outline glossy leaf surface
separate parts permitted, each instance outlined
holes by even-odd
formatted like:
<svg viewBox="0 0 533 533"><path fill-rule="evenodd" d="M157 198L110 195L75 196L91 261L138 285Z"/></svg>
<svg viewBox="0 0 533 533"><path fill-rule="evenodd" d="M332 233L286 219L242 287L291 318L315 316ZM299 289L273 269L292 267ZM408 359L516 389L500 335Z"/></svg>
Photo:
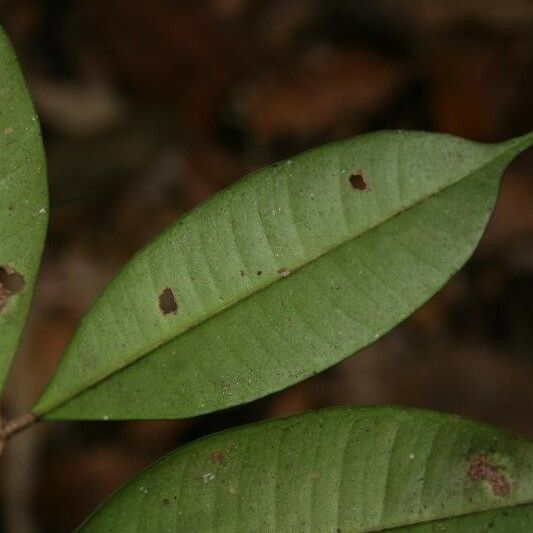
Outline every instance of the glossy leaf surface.
<svg viewBox="0 0 533 533"><path fill-rule="evenodd" d="M55 419L169 418L187 417L246 402L289 386L327 368L379 338L431 297L468 259L480 239L495 202L502 173L509 162L533 141L533 134L496 145L484 145L445 135L399 131L370 134L327 145L252 174L192 211L140 252L107 288L83 322L49 386L33 412Z"/></svg>
<svg viewBox="0 0 533 533"><path fill-rule="evenodd" d="M426 532L432 531L471 532L485 531L524 532L533 531L533 442L488 426L445 414L391 407L365 408L337 408L308 413L286 419L260 423L208 437L177 450L143 472L121 489L88 520L82 531L165 531L176 532L240 531L357 532L390 530Z"/></svg>
<svg viewBox="0 0 533 533"><path fill-rule="evenodd" d="M45 237L48 215L48 197L46 181L46 169L39 125L18 62L7 38L0 27L0 386L3 385L16 350L26 320Z"/></svg>

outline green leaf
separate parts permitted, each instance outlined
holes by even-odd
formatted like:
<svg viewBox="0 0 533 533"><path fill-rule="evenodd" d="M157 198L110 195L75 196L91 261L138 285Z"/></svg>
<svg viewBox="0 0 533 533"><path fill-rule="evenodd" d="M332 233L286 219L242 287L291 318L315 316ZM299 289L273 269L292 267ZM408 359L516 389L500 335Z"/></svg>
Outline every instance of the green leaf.
<svg viewBox="0 0 533 533"><path fill-rule="evenodd" d="M48 196L46 180L46 166L38 121L16 58L7 38L0 27L0 388L4 383L16 350L27 317L45 237L48 217Z"/></svg>
<svg viewBox="0 0 533 533"><path fill-rule="evenodd" d="M490 531L533 531L533 442L495 428L441 413L393 407L346 408L342 407L307 413L286 419L264 422L210 436L179 449L144 471L119 491L81 527L81 531L182 531L186 532L231 531L282 531L351 532L384 530L420 524L414 531L486 531L482 527L492 522L499 525Z"/></svg>
<svg viewBox="0 0 533 533"><path fill-rule="evenodd" d="M137 255L111 283L83 322L49 386L33 411L50 419L166 418L187 417L246 402L289 386L327 368L379 338L432 296L468 259L479 240L495 203L502 171L515 156L533 142L533 134L499 144L485 145L445 135L399 131L374 133L325 146L254 173L189 213Z"/></svg>

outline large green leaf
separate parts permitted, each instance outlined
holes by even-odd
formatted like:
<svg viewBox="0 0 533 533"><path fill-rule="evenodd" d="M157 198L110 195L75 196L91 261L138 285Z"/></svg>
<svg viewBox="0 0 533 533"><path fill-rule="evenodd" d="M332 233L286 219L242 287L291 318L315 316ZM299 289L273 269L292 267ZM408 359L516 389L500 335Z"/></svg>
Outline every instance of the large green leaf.
<svg viewBox="0 0 533 533"><path fill-rule="evenodd" d="M399 131L370 134L322 147L250 175L189 213L136 256L108 287L83 322L47 390L33 410L36 414L55 419L160 418L186 417L242 403L283 388L323 370L379 338L429 298L463 265L477 244L493 208L502 171L514 156L533 142L533 134L500 144L485 145L445 135Z"/></svg>
<svg viewBox="0 0 533 533"><path fill-rule="evenodd" d="M2 29L0 27L0 388L3 384L16 350L26 320L45 237L48 215L48 199L45 161L39 126L24 80L13 51Z"/></svg>
<svg viewBox="0 0 533 533"><path fill-rule="evenodd" d="M204 532L213 531L265 532L282 531L351 532L385 530L402 526L415 531L485 531L490 522L495 525L491 531L533 532L533 442L494 428L441 413L390 407L350 408L343 407L308 413L285 419L260 423L210 436L177 450L143 472L119 491L88 520L82 531Z"/></svg>

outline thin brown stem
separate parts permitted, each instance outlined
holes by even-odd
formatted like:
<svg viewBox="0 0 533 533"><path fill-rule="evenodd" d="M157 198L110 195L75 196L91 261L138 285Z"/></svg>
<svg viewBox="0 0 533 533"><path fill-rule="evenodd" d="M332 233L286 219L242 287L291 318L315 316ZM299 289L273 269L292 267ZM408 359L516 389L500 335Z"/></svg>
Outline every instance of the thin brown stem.
<svg viewBox="0 0 533 533"><path fill-rule="evenodd" d="M19 432L24 430L34 424L38 419L36 415L32 413L26 413L18 417L8 421L1 427L0 432L0 441L4 444L14 435Z"/></svg>

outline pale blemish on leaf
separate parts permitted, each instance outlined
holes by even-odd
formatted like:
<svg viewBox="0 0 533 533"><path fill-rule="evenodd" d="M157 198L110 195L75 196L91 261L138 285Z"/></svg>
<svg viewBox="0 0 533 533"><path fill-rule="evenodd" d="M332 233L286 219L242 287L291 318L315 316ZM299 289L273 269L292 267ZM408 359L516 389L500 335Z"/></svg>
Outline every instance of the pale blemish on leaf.
<svg viewBox="0 0 533 533"><path fill-rule="evenodd" d="M202 475L202 480L204 483L208 483L212 481L216 478L216 476L215 474L211 472L207 472Z"/></svg>

